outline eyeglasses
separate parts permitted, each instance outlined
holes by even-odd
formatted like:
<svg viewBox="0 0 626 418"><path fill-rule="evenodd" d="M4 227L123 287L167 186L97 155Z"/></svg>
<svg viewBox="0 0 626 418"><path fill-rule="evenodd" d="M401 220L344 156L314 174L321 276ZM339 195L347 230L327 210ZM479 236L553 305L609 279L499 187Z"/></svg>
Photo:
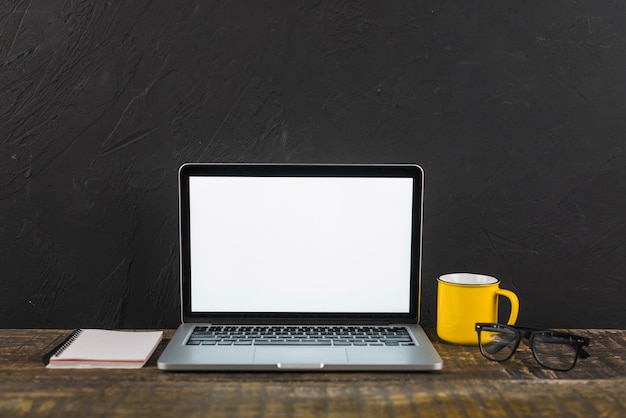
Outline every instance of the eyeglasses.
<svg viewBox="0 0 626 418"><path fill-rule="evenodd" d="M559 371L568 371L574 367L578 358L587 358L591 355L582 348L589 345L589 339L571 334L562 332L489 323L476 323L475 328L477 333L480 350L483 356L489 360L501 362L509 359L517 349L521 340L524 339L526 344L530 347L536 361L541 365L549 369Z"/></svg>

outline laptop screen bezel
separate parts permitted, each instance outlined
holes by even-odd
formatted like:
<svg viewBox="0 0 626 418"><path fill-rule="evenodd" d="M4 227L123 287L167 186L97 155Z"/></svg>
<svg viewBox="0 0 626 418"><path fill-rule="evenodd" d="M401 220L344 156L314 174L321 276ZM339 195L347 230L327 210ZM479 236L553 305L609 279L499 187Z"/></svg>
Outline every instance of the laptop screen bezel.
<svg viewBox="0 0 626 418"><path fill-rule="evenodd" d="M179 168L179 214L181 318L184 323L193 323L208 322L215 323L270 324L275 323L296 324L316 323L320 324L349 323L419 323L422 258L423 196L424 177L422 168L415 164L340 165L320 164L254 164L186 163ZM191 279L189 179L194 176L282 177L396 177L413 179L413 206L410 278L410 308L408 313L342 313L263 312L259 313L241 312L192 312L191 307Z"/></svg>

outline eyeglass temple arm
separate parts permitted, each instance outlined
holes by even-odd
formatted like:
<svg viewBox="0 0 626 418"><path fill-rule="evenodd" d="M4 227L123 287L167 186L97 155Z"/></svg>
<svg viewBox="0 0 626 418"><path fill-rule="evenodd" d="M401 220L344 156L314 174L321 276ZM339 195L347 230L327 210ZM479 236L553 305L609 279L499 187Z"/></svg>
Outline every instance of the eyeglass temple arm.
<svg viewBox="0 0 626 418"><path fill-rule="evenodd" d="M576 336L575 337L579 345L578 352L578 356L583 359L591 357L590 356L590 354L582 347L584 346L588 346L590 341L588 338Z"/></svg>
<svg viewBox="0 0 626 418"><path fill-rule="evenodd" d="M490 354L496 354L508 345L510 344L508 343L492 343L487 346L483 346L483 349Z"/></svg>
<svg viewBox="0 0 626 418"><path fill-rule="evenodd" d="M583 359L591 357L590 356L590 355L586 350L581 347L579 350L578 354L580 358L584 358Z"/></svg>

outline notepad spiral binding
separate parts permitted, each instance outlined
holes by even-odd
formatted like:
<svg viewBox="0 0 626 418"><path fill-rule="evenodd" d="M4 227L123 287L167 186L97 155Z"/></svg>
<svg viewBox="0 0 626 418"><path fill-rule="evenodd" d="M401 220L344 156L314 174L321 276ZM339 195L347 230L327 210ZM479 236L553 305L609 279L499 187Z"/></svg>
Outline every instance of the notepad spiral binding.
<svg viewBox="0 0 626 418"><path fill-rule="evenodd" d="M66 349L72 344L81 333L83 331L82 329L78 329L71 334L66 341L61 344L54 353L52 357L57 357Z"/></svg>

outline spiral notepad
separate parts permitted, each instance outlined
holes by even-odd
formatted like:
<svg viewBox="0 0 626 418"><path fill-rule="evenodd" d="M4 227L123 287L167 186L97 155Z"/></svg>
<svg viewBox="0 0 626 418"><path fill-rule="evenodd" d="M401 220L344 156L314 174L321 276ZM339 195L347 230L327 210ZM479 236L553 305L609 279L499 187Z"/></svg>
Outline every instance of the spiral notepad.
<svg viewBox="0 0 626 418"><path fill-rule="evenodd" d="M54 350L46 367L51 368L141 368L148 360L162 339L162 331L143 331L139 332L129 331L117 331L93 329L80 329L75 331Z"/></svg>

